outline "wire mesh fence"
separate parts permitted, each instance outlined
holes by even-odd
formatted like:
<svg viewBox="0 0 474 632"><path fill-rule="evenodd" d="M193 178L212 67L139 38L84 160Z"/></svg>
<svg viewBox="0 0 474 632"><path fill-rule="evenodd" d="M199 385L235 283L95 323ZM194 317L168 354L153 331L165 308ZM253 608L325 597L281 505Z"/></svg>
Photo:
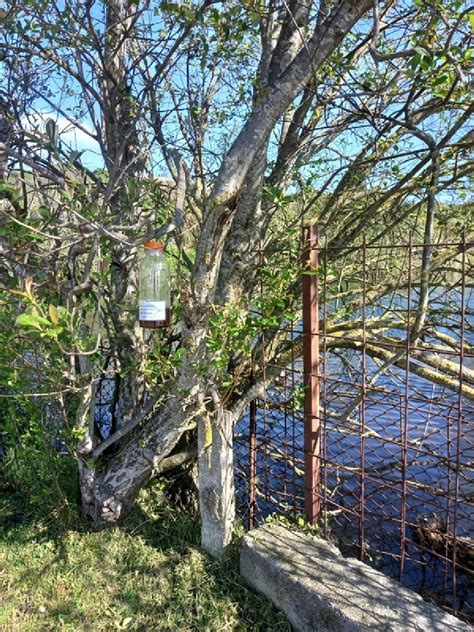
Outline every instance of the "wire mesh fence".
<svg viewBox="0 0 474 632"><path fill-rule="evenodd" d="M244 521L252 528L272 512L295 517L304 513L316 522L322 535L337 542L343 552L368 562L420 592L425 597L471 621L474 617L474 287L472 242L465 238L442 243L420 244L414 237L403 244L362 242L357 246L318 242L315 230L305 233L302 312L292 322L265 332L272 345L278 336L285 351L277 363L261 342L261 353L255 355L255 372L272 373L262 398L255 401L236 427L237 504Z"/></svg>
<svg viewBox="0 0 474 632"><path fill-rule="evenodd" d="M114 368L112 352L109 348L104 346L102 352L105 359L104 365L97 384L96 389L94 412L94 422L97 434L103 440L107 438L115 429L115 420L118 415L117 382L119 375Z"/></svg>

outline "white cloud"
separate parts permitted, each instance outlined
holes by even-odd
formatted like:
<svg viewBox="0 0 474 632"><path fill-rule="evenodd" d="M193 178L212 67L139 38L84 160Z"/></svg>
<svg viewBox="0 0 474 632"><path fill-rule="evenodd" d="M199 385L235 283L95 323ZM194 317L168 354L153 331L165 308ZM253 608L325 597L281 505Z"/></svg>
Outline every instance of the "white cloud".
<svg viewBox="0 0 474 632"><path fill-rule="evenodd" d="M80 122L80 127L76 126L63 116L54 113L43 111L39 111L27 117L25 117L22 122L25 128L31 132L36 131L41 134L45 134L46 121L50 119L54 120L57 126L59 139L69 148L74 151L83 152L81 156L81 162L89 168L96 168L102 166L103 162L99 145L95 139L89 135L94 133L91 126L86 122Z"/></svg>

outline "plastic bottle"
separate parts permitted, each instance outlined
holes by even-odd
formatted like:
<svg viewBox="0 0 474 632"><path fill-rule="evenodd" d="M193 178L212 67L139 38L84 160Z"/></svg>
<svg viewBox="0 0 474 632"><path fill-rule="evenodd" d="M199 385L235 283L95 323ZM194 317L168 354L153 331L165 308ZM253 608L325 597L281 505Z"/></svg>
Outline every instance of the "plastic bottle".
<svg viewBox="0 0 474 632"><path fill-rule="evenodd" d="M170 278L169 269L163 251L164 245L160 241L150 240L144 244L145 252L139 268L139 323L141 327L151 329L168 327L170 323Z"/></svg>

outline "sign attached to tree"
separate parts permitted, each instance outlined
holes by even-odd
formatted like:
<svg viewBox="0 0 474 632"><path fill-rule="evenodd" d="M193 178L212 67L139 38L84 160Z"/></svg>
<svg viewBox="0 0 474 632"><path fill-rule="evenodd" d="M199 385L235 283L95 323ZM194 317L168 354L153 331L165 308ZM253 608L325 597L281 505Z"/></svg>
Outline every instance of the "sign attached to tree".
<svg viewBox="0 0 474 632"><path fill-rule="evenodd" d="M170 280L169 269L163 252L164 246L160 241L150 240L145 243L145 254L140 264L139 277L139 322L141 327L151 329L168 327L170 322Z"/></svg>

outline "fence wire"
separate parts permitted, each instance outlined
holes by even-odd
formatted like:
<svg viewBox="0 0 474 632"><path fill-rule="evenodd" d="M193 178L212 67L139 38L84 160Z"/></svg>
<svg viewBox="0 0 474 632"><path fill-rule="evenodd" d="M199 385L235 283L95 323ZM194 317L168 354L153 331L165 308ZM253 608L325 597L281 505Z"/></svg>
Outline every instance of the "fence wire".
<svg viewBox="0 0 474 632"><path fill-rule="evenodd" d="M317 254L317 268L309 271L317 286L319 317L311 331L303 328L301 316L277 329L269 327L266 335L273 343L278 336L287 350L278 363L264 349L255 358L255 371L278 376L268 384L263 397L253 402L235 430L237 502L241 516L250 528L274 513L294 517L308 513L308 488L318 508L317 522L321 535L336 542L344 553L364 560L465 619L474 621L474 287L472 243L465 239L426 245L410 240L403 244L374 244L364 240L359 246L350 248L314 241L308 245ZM317 477L308 474L307 442L304 434L309 422L313 427ZM312 375L304 374L302 356L316 338L319 358L313 358ZM313 378L317 383L319 403L315 414L303 400ZM429 253L430 270L422 267Z"/></svg>

